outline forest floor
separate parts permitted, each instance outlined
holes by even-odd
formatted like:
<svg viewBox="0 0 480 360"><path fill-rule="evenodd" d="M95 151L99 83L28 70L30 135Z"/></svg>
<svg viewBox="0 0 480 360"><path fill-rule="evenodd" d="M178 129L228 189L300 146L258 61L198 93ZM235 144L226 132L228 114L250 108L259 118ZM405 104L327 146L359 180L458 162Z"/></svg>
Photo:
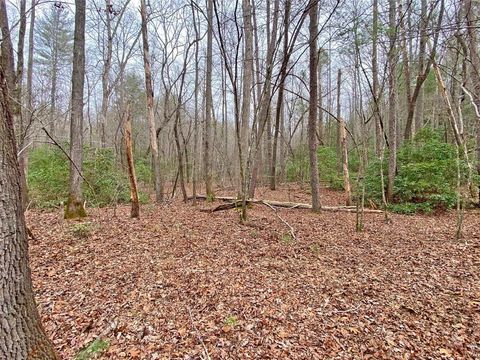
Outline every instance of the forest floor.
<svg viewBox="0 0 480 360"><path fill-rule="evenodd" d="M88 359L80 351L100 337L110 345L99 357L103 359L361 359L478 359L480 352L480 212L472 211L465 214L464 240L455 241L455 212L411 216L391 215L387 224L381 214L365 214L365 230L355 232L355 214L326 212L318 214L298 209L278 209L278 214L293 227L296 239L291 236L286 225L267 206L255 205L249 210L249 223L241 224L236 209L206 214L198 209L216 205L202 202L196 207L177 200L169 205L142 205L140 219L130 219L128 205L99 209L88 209L89 217L81 223L63 220L61 210L53 212L29 211L26 219L37 239L30 241L31 266L36 297L45 328L63 359ZM308 202L309 195L296 185L273 192L260 189L256 198ZM342 193L322 190L323 204L341 204Z"/></svg>

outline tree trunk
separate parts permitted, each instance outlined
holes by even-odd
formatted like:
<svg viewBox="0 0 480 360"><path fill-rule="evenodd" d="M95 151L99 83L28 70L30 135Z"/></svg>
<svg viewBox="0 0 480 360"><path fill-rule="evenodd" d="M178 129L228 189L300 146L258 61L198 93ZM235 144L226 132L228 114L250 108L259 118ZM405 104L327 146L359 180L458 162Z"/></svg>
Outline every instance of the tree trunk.
<svg viewBox="0 0 480 360"><path fill-rule="evenodd" d="M128 104L125 111L124 126L124 134L126 153L128 171L130 183L131 203L131 218L138 218L140 215L139 210L140 212L138 193L137 179L136 177L134 161L133 153L132 138L132 124L131 117L130 104Z"/></svg>
<svg viewBox="0 0 480 360"><path fill-rule="evenodd" d="M375 150L378 157L380 157L382 151L383 143L383 138L381 122L379 103L380 96L379 91L378 66L377 55L378 29L378 0L373 0L373 17L372 40L372 85L373 99L374 103L373 105L373 109L375 124Z"/></svg>
<svg viewBox="0 0 480 360"><path fill-rule="evenodd" d="M425 61L424 60L426 51L427 33L427 0L421 0L421 19L420 38L418 58L418 73L423 73ZM416 106L415 113L415 133L419 131L423 125L424 98L424 87L422 86L419 93Z"/></svg>
<svg viewBox="0 0 480 360"><path fill-rule="evenodd" d="M255 157L253 161L253 166L249 192L249 197L254 197L257 180L259 171L264 172L261 165L262 159L262 152L261 147L262 141L262 137L265 131L269 132L270 130L267 125L269 124L271 100L271 85L275 48L277 37L277 32L279 5L279 0L275 0L272 33L268 35L268 40L267 56L265 64L265 68L266 72L264 81L264 85L259 100L259 112L257 133L255 151ZM265 144L267 156L267 160L271 162L271 156L269 148L271 144L271 140L269 135L267 135L267 140ZM267 23L269 23L269 19L267 17Z"/></svg>
<svg viewBox="0 0 480 360"><path fill-rule="evenodd" d="M7 14L6 1L0 1L0 23L2 39L0 46L1 46L1 65L3 69L5 78L10 94L14 94L15 88L15 77L13 48ZM12 115L15 116L15 108L14 104L9 104L10 108L11 106Z"/></svg>
<svg viewBox="0 0 480 360"><path fill-rule="evenodd" d="M322 85L322 79L323 65L321 61L321 55L323 54L323 50L321 47L318 52L318 141L321 146L325 145L324 144L324 122L323 101L322 92L323 94Z"/></svg>
<svg viewBox="0 0 480 360"><path fill-rule="evenodd" d="M147 99L146 104L147 122L149 127L150 141L150 146L152 157L152 164L154 176L155 197L157 202L163 202L163 193L161 183L161 176L158 147L156 133L156 129L154 115L154 95L152 82L148 36L146 5L145 0L141 0L141 17L142 19L141 28L143 44L143 54L145 77L146 97Z"/></svg>
<svg viewBox="0 0 480 360"><path fill-rule="evenodd" d="M58 60L58 31L57 33L59 18L59 13L60 9L54 8L53 31L54 31L53 38L52 60L51 77L50 102L49 121L49 130L50 136L55 137L56 104L57 92L57 85Z"/></svg>
<svg viewBox="0 0 480 360"><path fill-rule="evenodd" d="M389 0L389 40L388 65L389 104L389 110L388 114L389 124L389 161L388 170L387 193L387 200L392 203L394 193L393 191L396 173L397 147L397 130L396 107L396 45L396 0Z"/></svg>
<svg viewBox="0 0 480 360"><path fill-rule="evenodd" d="M104 57L103 62L104 63L102 77L102 94L101 117L101 141L102 149L106 147L107 118L108 112L108 105L110 94L109 84L113 42L111 22L111 14L110 10L111 6L111 0L105 0L106 6L105 11L106 19L105 21L106 25L107 47Z"/></svg>
<svg viewBox="0 0 480 360"><path fill-rule="evenodd" d="M320 196L320 189L318 169L317 150L317 140L316 131L318 97L318 86L317 82L318 78L317 70L318 66L317 35L318 31L318 0L311 0L308 6L310 7L309 12L310 21L309 28L309 63L310 89L308 128L309 159L310 167L310 181L312 197L312 211L316 212L321 209Z"/></svg>
<svg viewBox="0 0 480 360"><path fill-rule="evenodd" d="M28 202L28 192L25 169L27 152L23 149L26 145L25 138L25 114L22 110L21 104L23 103L22 93L23 87L24 59L24 44L26 29L26 0L20 0L20 24L18 37L17 54L16 84L15 95L16 102L19 131L18 137L19 149L23 150L19 156L20 176L21 189L22 203L25 210Z"/></svg>
<svg viewBox="0 0 480 360"><path fill-rule="evenodd" d="M65 219L85 217L86 213L84 206L82 187L82 177L81 173L83 164L83 102L85 71L85 17L86 7L85 0L75 0L75 18L74 41L73 56L71 109L70 136L70 157L72 162L70 166L69 196L65 210Z"/></svg>
<svg viewBox="0 0 480 360"><path fill-rule="evenodd" d="M473 101L475 105L476 121L476 140L477 174L480 175L480 102L480 57L478 51L478 44L476 30L476 22L478 18L478 10L471 0L466 0L465 4L466 10L467 24L469 45L471 65L471 77L473 85Z"/></svg>
<svg viewBox="0 0 480 360"><path fill-rule="evenodd" d="M280 72L280 77L278 89L278 95L275 114L275 130L273 144L270 177L270 190L276 190L276 172L277 162L278 144L279 138L282 134L280 130L283 113L285 83L287 75L287 70L288 62L285 61L288 59L289 31L291 2L291 1L292 0L285 0L284 28L283 55L282 66Z"/></svg>
<svg viewBox="0 0 480 360"><path fill-rule="evenodd" d="M212 176L212 121L213 103L212 92L213 46L213 0L208 0L207 11L208 24L207 39L206 70L205 109L205 124L204 151L204 164L205 180L206 194L213 197Z"/></svg>
<svg viewBox="0 0 480 360"><path fill-rule="evenodd" d="M344 120L340 119L341 144L342 154L342 161L343 177L345 196L346 199L345 202L347 206L351 206L351 190L349 173L348 162L348 147L346 133L346 125Z"/></svg>
<svg viewBox="0 0 480 360"><path fill-rule="evenodd" d="M246 202L248 187L248 179L246 159L248 150L248 133L251 98L251 90L253 83L253 33L251 5L249 0L243 0L242 5L243 15L245 30L245 35L244 39L245 49L243 64L244 64L242 91L241 123L236 125L240 127L240 133L238 139L239 166L241 185L240 193L242 200L242 213L241 218L246 221Z"/></svg>
<svg viewBox="0 0 480 360"><path fill-rule="evenodd" d="M2 196L0 203L0 236L2 247L0 254L0 266L2 270L2 276L0 294L1 299L0 314L1 321L0 332L0 358L11 360L21 360L25 359L40 360L55 360L59 359L45 333L37 310L32 287L31 274L28 262L28 244L23 207L21 203L21 195L20 174L13 125L13 117L10 109L8 88L5 83L5 76L2 68L0 68L0 81L1 87L0 100L1 104L0 125L0 146L2 150L0 154L0 192Z"/></svg>
<svg viewBox="0 0 480 360"><path fill-rule="evenodd" d="M433 39L433 44L431 47L429 55L425 62L425 55L420 52L425 50L424 46L426 45L421 42L427 40L421 36L419 58L419 69L416 80L415 86L408 102L407 103L407 114L406 123L407 125L404 136L407 141L412 138L412 123L414 116L416 104L418 100L418 97L425 81L429 73L432 62L436 55L436 50L440 33L442 29L442 24L445 7L445 0L441 0L435 3L435 4L440 6L438 13L437 23L432 35L430 35ZM425 35L428 25L428 21L424 7L427 5L422 3L422 22L421 24L422 28L421 32ZM393 33L396 33L395 27Z"/></svg>
<svg viewBox="0 0 480 360"><path fill-rule="evenodd" d="M337 120L337 124L336 129L337 127L336 141L337 163L339 172L340 172L342 168L341 157L342 159L341 141L341 125L339 121L340 118L341 120L341 92L342 72L340 68L338 69L337 78L337 108L336 112Z"/></svg>
<svg viewBox="0 0 480 360"><path fill-rule="evenodd" d="M402 54L402 59L403 63L402 66L404 79L405 93L405 103L407 107L412 98L411 79L410 72L410 58L409 49L407 45L407 37L409 29L406 28L404 18L407 16L403 12L402 0L401 2L400 0L398 8L398 14L400 21L400 28L401 38L400 43ZM405 140L410 140L413 136L413 122L414 118L410 116L406 118L405 132L404 136ZM407 3L407 7L409 6Z"/></svg>
<svg viewBox="0 0 480 360"><path fill-rule="evenodd" d="M193 147L193 151L192 158L193 156L192 169L192 182L193 204L196 205L197 186L198 168L198 133L199 129L198 122L199 113L198 106L199 80L199 33L198 26L196 18L195 8L192 3L192 12L194 27L196 43L195 44L195 69L194 92L194 128L193 130L194 134Z"/></svg>

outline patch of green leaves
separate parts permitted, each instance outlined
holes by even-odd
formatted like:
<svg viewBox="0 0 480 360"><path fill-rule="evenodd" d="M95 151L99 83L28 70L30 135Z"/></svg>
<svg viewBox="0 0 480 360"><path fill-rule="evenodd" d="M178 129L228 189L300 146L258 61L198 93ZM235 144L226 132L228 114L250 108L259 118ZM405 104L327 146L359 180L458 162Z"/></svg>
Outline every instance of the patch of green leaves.
<svg viewBox="0 0 480 360"><path fill-rule="evenodd" d="M98 338L92 342L79 352L75 358L75 360L87 360L92 359L96 357L108 349L109 345L108 341L104 340L100 338Z"/></svg>
<svg viewBox="0 0 480 360"><path fill-rule="evenodd" d="M238 323L238 318L237 320L236 316L231 315L227 317L224 322L226 326L235 327Z"/></svg>
<svg viewBox="0 0 480 360"><path fill-rule="evenodd" d="M87 238L92 235L93 228L92 224L88 222L85 222L81 223L76 223L72 226L70 230L73 236L79 239L83 239Z"/></svg>
<svg viewBox="0 0 480 360"><path fill-rule="evenodd" d="M280 240L283 244L287 245L291 243L292 243L293 239L292 235L289 233L284 233L280 236Z"/></svg>

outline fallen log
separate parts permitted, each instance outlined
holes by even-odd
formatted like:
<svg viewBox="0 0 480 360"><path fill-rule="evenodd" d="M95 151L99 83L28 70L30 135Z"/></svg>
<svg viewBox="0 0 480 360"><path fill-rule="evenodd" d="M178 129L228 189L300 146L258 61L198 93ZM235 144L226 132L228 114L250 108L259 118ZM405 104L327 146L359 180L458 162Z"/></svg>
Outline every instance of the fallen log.
<svg viewBox="0 0 480 360"><path fill-rule="evenodd" d="M312 209L312 204L303 203L285 202L273 200L266 200L258 199L252 198L254 199L247 199L247 204L264 204L269 206L286 208L293 209ZM213 212L231 209L237 207L241 206L241 201L235 197L227 196L216 196L215 199L218 200L227 201L227 204L222 204L210 209L201 209L201 211L206 212ZM356 206L322 206L320 211L337 212L350 212L354 213L358 211ZM374 209L370 209L364 208L363 211L365 213L376 213L380 214L384 211ZM204 195L197 195L196 198L206 200L208 196ZM189 200L193 199L193 197L189 197Z"/></svg>

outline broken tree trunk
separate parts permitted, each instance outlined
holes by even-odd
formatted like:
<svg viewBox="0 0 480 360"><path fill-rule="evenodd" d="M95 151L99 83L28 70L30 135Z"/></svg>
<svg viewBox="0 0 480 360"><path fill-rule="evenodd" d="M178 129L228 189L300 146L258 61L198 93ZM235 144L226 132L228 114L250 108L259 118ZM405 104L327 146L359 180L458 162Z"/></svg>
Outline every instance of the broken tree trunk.
<svg viewBox="0 0 480 360"><path fill-rule="evenodd" d="M252 198L254 199L246 199L247 204L263 204L268 206L288 208L291 209L312 209L312 204L302 203L287 202L272 200L268 200L258 199ZM227 201L227 204L221 204L215 207L207 209L201 209L202 212L213 212L231 209L241 206L242 201L235 197L227 196L218 196L214 198L217 200ZM356 206L322 206L320 211L339 212L356 212ZM380 210L370 209L364 209L364 213L384 213ZM207 195L197 195L195 199L207 199ZM194 198L192 196L189 200Z"/></svg>
<svg viewBox="0 0 480 360"><path fill-rule="evenodd" d="M135 168L133 155L132 136L132 129L130 108L130 104L128 104L126 109L125 116L124 135L125 139L126 153L128 169L129 178L130 182L131 202L131 218L139 218L139 202L137 180L135 172Z"/></svg>

